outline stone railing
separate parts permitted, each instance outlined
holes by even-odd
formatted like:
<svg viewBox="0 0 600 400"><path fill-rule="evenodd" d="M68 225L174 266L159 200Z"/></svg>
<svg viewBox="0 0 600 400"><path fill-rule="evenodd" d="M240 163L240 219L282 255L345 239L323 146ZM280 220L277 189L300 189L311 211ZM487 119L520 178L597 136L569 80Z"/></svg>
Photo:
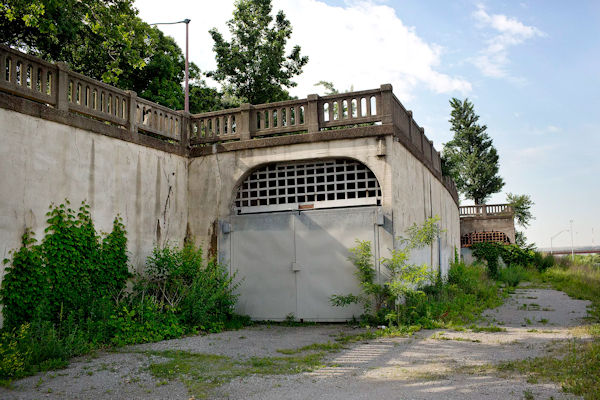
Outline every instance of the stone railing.
<svg viewBox="0 0 600 400"><path fill-rule="evenodd" d="M126 128L133 134L148 134L164 140L180 142L186 133L187 125L182 122L184 117L183 113L137 97L135 92L122 90L72 71L63 63L52 64L40 59L0 45L0 90L5 92L49 105L57 109L79 114Z"/></svg>
<svg viewBox="0 0 600 400"><path fill-rule="evenodd" d="M381 99L381 89L363 91L325 96L311 95L306 99L285 101L258 105L244 104L239 108L193 115L191 121L190 144L197 145L235 140L248 140L253 138L295 133L313 133L336 128L352 126L382 122Z"/></svg>
<svg viewBox="0 0 600 400"><path fill-rule="evenodd" d="M325 140L344 136L339 130L357 128L350 133L354 137L362 135L377 136L393 135L445 185L458 203L455 185L448 177L442 176L440 154L426 136L423 129L414 120L411 111L407 111L392 92L392 85L386 84L377 89L336 94L326 96L310 95L305 99L293 100L257 105L243 104L238 108L192 115L171 109L137 97L135 92L122 90L72 71L63 63L52 64L0 44L0 91L48 105L56 109L101 121L126 130L116 132L118 137L135 142L168 149L183 154L199 154L206 151L206 146L235 141L250 145L254 139L306 133L306 141Z"/></svg>
<svg viewBox="0 0 600 400"><path fill-rule="evenodd" d="M512 216L514 213L513 207L509 204L498 204L490 205L482 204L484 205L479 205L459 206L459 215L462 217L475 217L498 216Z"/></svg>

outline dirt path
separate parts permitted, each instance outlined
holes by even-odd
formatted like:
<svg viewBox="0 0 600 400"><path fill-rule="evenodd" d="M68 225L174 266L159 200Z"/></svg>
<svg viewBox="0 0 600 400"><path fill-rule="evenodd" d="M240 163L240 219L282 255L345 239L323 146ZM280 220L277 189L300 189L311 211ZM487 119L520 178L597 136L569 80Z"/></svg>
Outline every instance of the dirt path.
<svg viewBox="0 0 600 400"><path fill-rule="evenodd" d="M228 399L371 399L379 398L402 399L472 399L575 398L561 392L558 386L550 384L529 384L524 379L504 378L486 372L486 365L504 361L542 355L558 341L573 337L569 328L580 324L589 302L571 299L562 292L543 289L519 289L503 306L485 313L486 324L492 323L507 330L498 332L446 331L422 331L409 338L386 338L352 344L346 349L327 356L326 367L313 372L289 375L258 375L240 376L214 389L209 397ZM351 334L357 332L348 326L329 325L300 327L262 326L218 334L192 337L133 347L118 353L105 353L73 362L68 369L38 375L16 382L14 390L0 389L0 399L64 398L81 399L189 399L186 385L176 380L155 379L148 370L148 365L162 361L155 351L174 350L228 356L234 359L247 359L251 357L282 357L276 350L297 348L315 343L326 343L339 333Z"/></svg>

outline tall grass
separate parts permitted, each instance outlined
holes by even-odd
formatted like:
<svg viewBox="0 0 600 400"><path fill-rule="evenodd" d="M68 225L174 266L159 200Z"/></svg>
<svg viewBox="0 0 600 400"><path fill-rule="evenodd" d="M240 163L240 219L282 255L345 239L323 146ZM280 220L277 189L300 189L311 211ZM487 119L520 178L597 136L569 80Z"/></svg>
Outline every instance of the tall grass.
<svg viewBox="0 0 600 400"><path fill-rule="evenodd" d="M576 262L565 268L563 267L555 266L549 269L542 275L542 279L547 282L551 283L553 287L566 293L573 298L592 301L592 307L590 311L591 316L600 323L600 268L590 264L581 264Z"/></svg>
<svg viewBox="0 0 600 400"><path fill-rule="evenodd" d="M499 366L500 369L517 371L529 375L530 380L545 380L559 383L564 391L579 395L586 399L600 399L600 271L600 267L585 261L594 261L594 258L587 258L577 257L573 263L566 257L562 257L557 264L539 275L540 280L551 284L555 289L563 291L573 298L591 301L592 306L588 311L593 324L585 326L584 330L591 336L591 340L574 340L556 349L555 354L529 359L504 363Z"/></svg>

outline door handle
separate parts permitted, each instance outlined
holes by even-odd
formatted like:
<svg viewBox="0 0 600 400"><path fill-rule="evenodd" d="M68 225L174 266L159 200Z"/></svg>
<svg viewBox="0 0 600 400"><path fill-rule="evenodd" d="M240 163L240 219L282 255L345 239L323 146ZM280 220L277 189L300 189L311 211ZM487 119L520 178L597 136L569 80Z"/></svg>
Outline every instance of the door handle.
<svg viewBox="0 0 600 400"><path fill-rule="evenodd" d="M291 265L291 269L294 273L295 272L301 271L302 267L299 263L295 262L292 262Z"/></svg>

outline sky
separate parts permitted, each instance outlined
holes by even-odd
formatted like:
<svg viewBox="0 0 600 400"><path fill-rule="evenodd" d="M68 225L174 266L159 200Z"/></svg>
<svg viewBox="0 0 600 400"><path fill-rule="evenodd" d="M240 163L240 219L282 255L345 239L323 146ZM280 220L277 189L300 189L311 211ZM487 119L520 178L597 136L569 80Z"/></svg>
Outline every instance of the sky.
<svg viewBox="0 0 600 400"><path fill-rule="evenodd" d="M413 110L415 118L439 151L452 137L448 121L450 111L449 98L470 98L500 155L500 174L506 182L502 192L492 196L487 204L505 203L507 192L530 195L535 204L532 209L535 219L524 231L529 241L540 247L549 247L552 235L554 246L571 246L571 232L558 233L573 225L574 245L600 245L600 1L569 2L560 0L519 1L323 0L273 0L274 11L283 10L294 29L289 45L299 44L310 60L290 94L303 98L312 93L324 94L324 88L314 86L319 80L331 81L340 91L377 88L384 83L392 83L395 94L407 109ZM194 1L172 0L135 0L140 17L148 23L177 21L190 18L190 59L204 71L214 70L215 62L208 30L214 27L227 36L226 21L232 18L233 0ZM161 25L161 29L185 48L185 25Z"/></svg>

